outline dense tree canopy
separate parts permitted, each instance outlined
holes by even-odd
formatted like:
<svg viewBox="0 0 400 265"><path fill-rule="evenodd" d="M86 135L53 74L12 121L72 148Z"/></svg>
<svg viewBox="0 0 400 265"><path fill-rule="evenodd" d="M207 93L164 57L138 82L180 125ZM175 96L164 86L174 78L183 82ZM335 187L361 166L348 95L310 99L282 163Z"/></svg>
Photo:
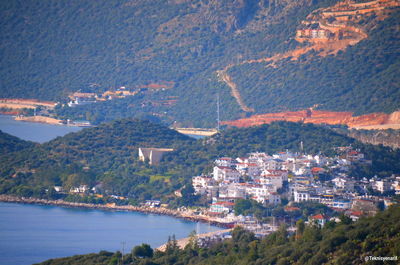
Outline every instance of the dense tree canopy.
<svg viewBox="0 0 400 265"><path fill-rule="evenodd" d="M222 121L237 118L244 114L231 94L230 88L218 79L216 71L245 60L269 57L277 52L284 52L299 46L293 37L302 20L311 12L323 6L329 6L337 2L324 0L312 1L254 1L170 1L154 0L137 3L116 0L104 1L31 0L23 2L12 0L0 4L1 40L4 44L0 50L1 57L0 78L0 97L34 98L66 101L68 93L76 91L99 92L120 87L137 88L153 83L174 82L174 87L159 92L150 91L132 97L73 108L58 109L57 113L62 117L77 119L87 119L96 124L118 118L131 117L160 119L167 123L178 121L190 126L215 126L215 112L216 94L220 95ZM391 112L399 108L398 69L398 13L394 12L389 18L368 26L369 38L337 55L324 58L306 55L297 62L281 61L276 68L266 67L264 63L240 65L230 69L230 73L237 84L244 101L258 112L305 108L318 104L324 109L349 110L359 113L378 111ZM155 101L168 99L170 97L178 98L176 105L168 106L149 103ZM365 26L370 20L366 19L361 24Z"/></svg>

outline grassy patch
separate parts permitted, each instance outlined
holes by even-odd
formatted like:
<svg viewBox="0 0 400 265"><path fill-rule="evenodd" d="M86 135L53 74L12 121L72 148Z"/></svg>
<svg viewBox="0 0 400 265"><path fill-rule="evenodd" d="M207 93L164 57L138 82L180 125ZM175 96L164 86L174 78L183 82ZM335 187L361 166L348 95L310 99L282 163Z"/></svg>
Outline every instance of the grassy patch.
<svg viewBox="0 0 400 265"><path fill-rule="evenodd" d="M170 183L170 180L171 176L156 175L152 175L151 177L150 175L150 183L152 183L158 180L161 180L165 182L166 183Z"/></svg>

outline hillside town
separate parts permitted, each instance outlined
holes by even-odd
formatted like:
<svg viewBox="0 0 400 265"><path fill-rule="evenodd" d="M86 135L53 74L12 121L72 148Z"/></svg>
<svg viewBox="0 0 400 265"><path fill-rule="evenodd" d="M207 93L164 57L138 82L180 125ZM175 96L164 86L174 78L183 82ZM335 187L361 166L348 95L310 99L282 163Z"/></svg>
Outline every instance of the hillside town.
<svg viewBox="0 0 400 265"><path fill-rule="evenodd" d="M394 175L384 178L376 176L370 179L363 177L359 178L351 177L351 171L354 166L368 165L372 163L360 150L349 146L334 148L331 156L320 154L313 155L302 152L283 151L271 155L264 152L252 152L243 157L220 157L214 160L212 170L207 174L192 177L193 193L203 202L203 206L181 207L177 209L171 209L169 204L154 198L141 202L138 206L127 205L129 198L115 194L104 194L101 190L101 183L94 187L86 185L74 186L67 190L60 186L54 186L54 192L80 196L91 195L97 198L112 198L104 205L89 204L84 207L105 207L105 209L151 212L170 215L188 220L205 222L228 228L239 226L251 231L257 236L262 237L278 230L284 224L288 232L294 233L296 229L296 222L301 219L310 225L317 225L321 227L330 222L340 222L341 218L345 217L349 220L356 221L363 217L371 216L395 203L393 196L400 195L400 175ZM147 148L139 148L139 159L150 164L155 165L162 163L162 157L164 153L173 151L173 149ZM199 243L208 245L230 235L225 231L199 239ZM247 204L252 206L256 205L259 213L237 212L239 205ZM174 192L171 196L182 197L182 188ZM300 150L305 150L301 141ZM188 240L184 239L182 244Z"/></svg>
<svg viewBox="0 0 400 265"><path fill-rule="evenodd" d="M297 205L307 202L318 203L330 208L333 213L330 217L321 213L308 216L308 223L316 223L322 226L328 221L337 221L339 215L344 215L355 221L361 217L374 215L381 208L385 208L392 204L391 195L400 195L400 176L393 175L389 178L381 179L376 176L370 180L365 178L359 179L351 178L348 174L352 165L356 163L372 163L359 151L350 146L335 148L340 155L333 157L329 157L321 155L311 155L286 151L270 155L260 152L251 153L244 157L233 158L229 157L222 157L215 160L212 174L192 177L192 183L196 194L207 197L211 203L205 214L211 217L224 219L225 222L243 226L259 235L264 235L276 230L279 224L285 223L292 227L295 220L300 218L301 209ZM254 200L266 207L275 207L285 202L284 211L293 218L288 221L284 218L273 218L277 223L263 224L253 216L236 216L234 211L235 205L239 200L249 200Z"/></svg>
<svg viewBox="0 0 400 265"><path fill-rule="evenodd" d="M360 150L348 146L335 148L336 156L331 157L320 154L312 155L301 152L294 153L287 150L270 155L263 152L256 152L250 153L245 157L221 157L215 160L211 173L192 177L192 185L194 189L194 194L200 196L208 203L208 207L182 207L169 212L168 204L153 199L140 203L141 211L154 211L162 214L166 211L171 215L195 221L207 222L227 227L242 226L259 236L263 236L277 230L283 224L288 225L288 231L295 231L295 224L297 220L306 218L307 223L323 226L329 221L338 221L339 216L346 216L354 221L364 216L373 216L380 210L386 208L395 202L391 199L395 195L400 195L400 175L393 175L388 178L380 178L376 176L370 179L364 178L357 179L349 176L352 166L371 163ZM235 207L241 201L250 201L255 202L269 212L268 216L261 218L254 215L243 215L235 212ZM81 185L65 190L59 186L54 187L56 192L75 194L91 194L99 198L107 196L98 191L98 187L90 187L86 185ZM140 148L139 156L141 160L156 164L160 163L162 154L155 157L151 157L152 148ZM108 203L106 206L111 208L129 210L129 206L119 206L115 203ZM125 201L129 198L117 195L108 195L116 201ZM307 215L307 207L319 207L324 207ZM176 190L173 196L182 197L181 190ZM323 213L322 208L330 210L330 215Z"/></svg>

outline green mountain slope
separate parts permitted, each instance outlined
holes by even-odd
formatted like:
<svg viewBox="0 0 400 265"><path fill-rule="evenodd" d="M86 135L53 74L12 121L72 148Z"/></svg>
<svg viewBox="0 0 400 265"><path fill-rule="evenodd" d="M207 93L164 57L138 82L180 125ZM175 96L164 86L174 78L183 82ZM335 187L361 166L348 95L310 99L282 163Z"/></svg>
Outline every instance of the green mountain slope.
<svg viewBox="0 0 400 265"><path fill-rule="evenodd" d="M374 112L394 112L400 108L399 70L400 66L400 35L397 29L400 22L400 10L389 18L373 25L368 38L336 55L322 58L313 53L305 54L297 61L285 60L277 63L276 67L267 67L267 63L250 64L238 66L230 70L230 74L236 83L245 102L249 107L253 107L260 113L288 110L296 110L303 109L318 105L320 109L340 111L344 110L362 114Z"/></svg>
<svg viewBox="0 0 400 265"><path fill-rule="evenodd" d="M220 93L222 107L221 118L226 120L236 118L241 112L228 87L218 81L215 71L242 60L267 56L293 48L297 45L292 38L301 20L314 9L333 4L337 1L256 1L242 0L208 1L162 1L158 0L144 1L65 1L18 1L2 1L0 8L1 43L0 52L0 97L18 97L63 100L70 91L101 91L121 86L134 87L154 82L175 81L175 88L152 95L145 95L145 99L135 97L121 101L121 107L102 103L93 110L88 106L76 110L70 117L83 116L98 122L118 117L134 116L141 111L150 114L164 115L163 119L169 122L176 120L197 125L214 125L216 93ZM178 96L177 105L168 109L156 107L142 109L143 101L160 98L164 99L170 96Z"/></svg>
<svg viewBox="0 0 400 265"><path fill-rule="evenodd" d="M362 219L355 223L344 222L335 224L331 223L322 229L312 226L308 226L296 236L288 236L285 227L262 239L255 238L253 234L237 228L232 234L232 238L209 248L188 247L184 250L172 248L165 253L157 252L142 258L134 255L134 251L124 257L124 261L131 264L152 264L156 265L169 264L229 264L236 265L247 264L251 265L266 264L372 264L383 263L383 261L367 261L371 257L395 257L400 255L400 225L398 221L400 217L400 207L396 205L373 217ZM98 254L81 255L67 258L49 260L39 264L48 265L75 264L110 264L117 263L121 257L121 253L112 253L103 251ZM386 260L383 264L398 264L396 260Z"/></svg>
<svg viewBox="0 0 400 265"><path fill-rule="evenodd" d="M17 137L11 135L4 132L0 130L0 155L5 155L12 152L18 151L35 146L35 143L27 141L22 140Z"/></svg>

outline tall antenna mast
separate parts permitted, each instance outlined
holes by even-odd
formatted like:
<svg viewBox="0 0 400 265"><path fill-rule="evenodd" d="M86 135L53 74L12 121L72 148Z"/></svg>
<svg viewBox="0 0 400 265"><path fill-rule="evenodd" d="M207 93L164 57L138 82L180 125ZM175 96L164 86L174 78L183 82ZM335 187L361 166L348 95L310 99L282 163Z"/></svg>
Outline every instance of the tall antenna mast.
<svg viewBox="0 0 400 265"><path fill-rule="evenodd" d="M116 90L117 88L117 80L119 73L119 60L120 60L118 52L117 52L115 56L115 71L114 86Z"/></svg>
<svg viewBox="0 0 400 265"><path fill-rule="evenodd" d="M219 93L217 93L217 130L219 133L220 129L220 106L219 97Z"/></svg>

